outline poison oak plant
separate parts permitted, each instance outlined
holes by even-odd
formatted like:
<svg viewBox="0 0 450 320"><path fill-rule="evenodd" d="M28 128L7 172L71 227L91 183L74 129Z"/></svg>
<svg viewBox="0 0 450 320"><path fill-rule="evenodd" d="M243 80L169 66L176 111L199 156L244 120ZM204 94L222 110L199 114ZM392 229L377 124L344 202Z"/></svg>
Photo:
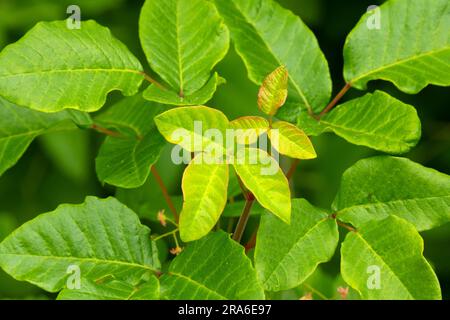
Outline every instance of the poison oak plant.
<svg viewBox="0 0 450 320"><path fill-rule="evenodd" d="M0 267L14 278L29 282L49 292L59 292L58 299L261 299L275 297L275 293L297 288L319 273L316 266L331 259L339 243L338 225L346 234L340 246L342 280L351 287L351 297L366 299L441 299L441 292L437 276L423 255L424 243L419 233L450 222L450 177L397 155L408 152L420 140L421 126L415 108L379 90L339 105L340 98L351 88L365 90L369 80L390 80L400 91L415 94L428 85L450 86L450 8L447 0L392 0L366 13L348 36L344 48L344 88L331 100L332 85L326 60L315 37L301 19L271 0L146 0L139 21L140 39L152 73L145 73L141 63L109 30L93 21L81 21L81 29L69 29L66 21L40 22L20 40L6 47L0 54L0 174L15 164L36 136L60 130L94 130L106 135L95 163L100 182L118 187L117 198L88 197L82 205L63 205L24 224L0 243ZM319 209L304 199L292 199L288 182L300 159L314 159L317 155L308 137L331 132L349 141L387 154L361 160L345 172L331 209ZM228 51L231 38L248 71L249 79L261 86L257 100L264 117L248 116L231 121L217 108L205 107L224 80L212 70ZM128 206L126 189L142 187L152 173L170 210L153 216L168 232L155 235ZM173 144L172 161L187 164L182 181L183 199L170 196L155 166L167 141ZM260 223L246 249L254 249L251 260L240 243L250 215L260 216ZM104 106L108 92L119 90L127 97L107 109L92 115ZM293 159L291 168L284 174L278 163L278 153ZM224 224L224 218L237 215L241 216L233 233ZM165 254L170 236L175 244L173 260ZM151 194L140 194L141 201L151 201ZM144 80L149 85L141 90Z"/></svg>

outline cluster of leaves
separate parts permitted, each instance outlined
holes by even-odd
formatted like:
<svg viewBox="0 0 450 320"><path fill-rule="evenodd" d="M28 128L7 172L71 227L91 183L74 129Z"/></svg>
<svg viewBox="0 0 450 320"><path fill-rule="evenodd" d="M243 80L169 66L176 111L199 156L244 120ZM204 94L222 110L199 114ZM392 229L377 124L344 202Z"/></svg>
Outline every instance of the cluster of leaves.
<svg viewBox="0 0 450 320"><path fill-rule="evenodd" d="M230 151L206 135L196 136L194 121L202 121L204 130L241 129L232 146L243 144L246 158L258 155L259 160L250 164L229 160L212 164L198 163L193 159L186 169L182 181L183 196L179 223L175 207L173 219L160 215L161 223L167 220L177 227L171 233L177 242L176 232L187 243L182 253L167 264L161 263L158 240L140 221L138 215L114 198L102 199L88 197L82 205L63 205L24 224L0 244L0 267L16 279L30 282L50 292L59 292L60 299L264 299L273 293L298 287L312 275L319 264L331 259L339 243L338 224L350 230L341 245L341 272L343 280L363 299L439 299L441 295L438 279L423 255L423 241L419 233L450 221L450 177L404 158L390 156L405 153L417 144L421 135L420 121L414 108L379 90L336 106L338 99L331 100L332 85L326 60L315 37L301 19L271 0L146 0L138 23L140 39L149 64L157 80L146 74L137 58L104 27L93 21L83 21L81 29L68 29L65 21L39 23L17 42L6 47L0 54L0 175L15 164L36 136L58 130L93 129L108 135L100 149L95 163L100 182L126 189L144 186L167 140L200 157L219 149L228 155ZM366 13L347 38L344 49L344 78L348 82L338 97L352 87L363 91L369 81L379 79L390 81L402 92L416 93L429 84L450 86L450 9L446 0L390 0L379 8L383 26L374 30L367 28L367 20L374 12ZM279 167L276 175L261 175L261 167L276 161L267 153L253 146L259 135L268 135L279 153L295 159L313 159L317 155L308 137L333 132L352 143L390 154L361 160L345 172L338 192L330 210L318 209L304 199L291 199L288 180ZM245 117L230 121L218 110L204 106L224 81L213 69L228 51L230 38L245 64L250 79L261 86L258 98L259 108L269 117ZM262 205L251 212L261 216L252 262L240 244L223 231L210 232L232 204L226 200L241 193L247 198L243 214L249 214L254 198ZM67 288L68 268L74 265L81 269L82 286L78 291ZM127 98L95 116L91 114L104 106L108 93L119 89ZM367 285L370 266L379 267L381 286L374 289ZM191 139L181 141L172 134L180 129ZM229 191L239 182L243 190ZM238 176L229 174L229 162ZM151 83L140 92L144 79ZM256 130L257 135L247 135L245 130ZM192 142L200 138L200 147Z"/></svg>

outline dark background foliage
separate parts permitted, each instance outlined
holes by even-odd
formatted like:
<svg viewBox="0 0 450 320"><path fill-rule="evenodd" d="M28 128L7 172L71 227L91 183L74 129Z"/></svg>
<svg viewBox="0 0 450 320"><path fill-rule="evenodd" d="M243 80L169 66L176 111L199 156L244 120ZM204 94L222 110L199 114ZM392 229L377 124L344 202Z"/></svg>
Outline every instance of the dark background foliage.
<svg viewBox="0 0 450 320"><path fill-rule="evenodd" d="M113 188L99 184L95 172L95 158L103 138L97 134L80 130L48 135L37 139L18 163L0 178L0 240L21 224L44 212L52 210L61 203L81 203L87 195L107 196L116 194ZM83 20L94 19L111 29L114 35L124 42L144 64L145 60L138 38L138 16L144 0L0 0L0 48L17 40L38 21L63 19L67 17L66 9L69 4L77 4L81 7ZM320 0L277 0L300 17L314 31L329 62L335 93L344 85L342 74L343 64L342 49L346 36L369 6L383 1L352 0L342 1ZM405 102L415 106L422 121L422 138L418 146L404 156L450 175L450 136L449 89L439 87L428 87L416 95L408 95L400 92L390 83L376 81L369 84L369 92L380 88ZM306 198L317 205L328 209L339 186L340 175L357 160L377 154L370 149L353 145L331 134L326 134L312 140L318 152L318 160L301 162L293 180L295 196ZM218 67L219 74L227 79L227 84L220 87L214 99L208 105L223 110L230 119L244 115L257 114L256 97L258 88L247 79L245 68L232 47L230 52ZM440 280L444 298L450 297L450 223L437 229L423 233L425 244L425 255L433 265ZM14 280L0 271L0 298L48 298L37 288ZM168 159L170 150L168 147L157 166L173 195L181 195L180 181L183 168L172 165ZM330 276L338 275L339 255L337 250L336 256L322 268ZM145 189L157 208L160 200L155 183L150 179ZM352 89L343 100L362 95L362 92ZM113 93L108 100L109 105L121 97ZM285 160L283 166L290 166Z"/></svg>

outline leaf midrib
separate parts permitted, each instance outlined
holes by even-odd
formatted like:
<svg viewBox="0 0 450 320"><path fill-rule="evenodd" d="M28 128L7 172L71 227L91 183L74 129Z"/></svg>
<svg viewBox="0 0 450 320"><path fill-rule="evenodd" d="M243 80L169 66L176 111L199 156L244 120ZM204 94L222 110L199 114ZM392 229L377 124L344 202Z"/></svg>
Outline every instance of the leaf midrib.
<svg viewBox="0 0 450 320"><path fill-rule="evenodd" d="M55 69L49 70L29 71L20 73L12 74L8 74L0 75L0 78L8 78L24 76L30 76L42 74L61 73L65 73L80 72L78 73L87 72L103 72L132 73L137 74L142 76L141 71L130 69L105 68L80 68L78 69Z"/></svg>
<svg viewBox="0 0 450 320"><path fill-rule="evenodd" d="M206 290L216 295L225 300L229 300L230 299L226 297L201 283L191 278L180 273L170 271L169 274L169 276L173 276L178 277L182 279L192 283L197 286Z"/></svg>
<svg viewBox="0 0 450 320"><path fill-rule="evenodd" d="M431 55L438 54L447 50L450 50L450 49L449 45L443 49L427 51L423 53L399 60L377 68L370 71L362 74L351 80L349 82L354 83L371 75L376 73L396 66L405 63Z"/></svg>
<svg viewBox="0 0 450 320"><path fill-rule="evenodd" d="M24 257L26 258L45 259L64 260L62 261L70 260L68 261L79 260L82 262L92 262L98 264L112 264L125 266L135 268L139 268L148 271L154 272L158 270L150 266L129 262L117 260L103 260L95 258L75 257L50 256L35 255L29 254L7 253L0 253L0 257L3 256Z"/></svg>

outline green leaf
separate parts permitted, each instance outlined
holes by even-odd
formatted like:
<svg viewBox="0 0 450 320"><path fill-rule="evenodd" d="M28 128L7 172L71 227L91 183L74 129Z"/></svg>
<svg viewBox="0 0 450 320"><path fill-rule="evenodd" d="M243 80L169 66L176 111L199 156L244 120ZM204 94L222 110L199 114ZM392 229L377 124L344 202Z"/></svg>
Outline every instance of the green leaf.
<svg viewBox="0 0 450 320"><path fill-rule="evenodd" d="M313 159L317 157L317 155L311 142L307 135L300 129L294 125L284 121L280 121L274 123L271 130L269 132L269 136L271 140L273 147L278 150L279 153L286 155L292 158L301 159Z"/></svg>
<svg viewBox="0 0 450 320"><path fill-rule="evenodd" d="M79 289L65 289L60 292L57 298L59 300L155 300L159 299L159 281L155 276L151 276L149 281L139 285L134 286L122 281L116 280L112 280L105 283L99 283L88 280L83 280Z"/></svg>
<svg viewBox="0 0 450 320"><path fill-rule="evenodd" d="M388 300L397 299L403 300L408 299L442 299L438 280L432 268L423 256L423 240L411 224L395 216L390 216L383 220L367 224L358 229L358 232L352 232L348 233L341 247L341 270L344 280L361 294L363 299L384 299Z"/></svg>
<svg viewBox="0 0 450 320"><path fill-rule="evenodd" d="M258 232L255 253L255 265L258 276L266 291L279 291L293 288L304 282L314 271L318 264L330 260L334 253L339 239L336 221L330 218L326 212L316 208L303 199L294 199L292 203L292 216L290 225L285 224L271 215L266 214L262 216L261 222Z"/></svg>
<svg viewBox="0 0 450 320"><path fill-rule="evenodd" d="M250 260L244 253L244 248L234 241L225 233L220 231L209 235L202 239L188 245L182 253L172 261L167 274L160 278L162 298L173 300L208 300L212 299L239 300L245 300L249 299L256 300L264 299L264 292L257 280L255 271Z"/></svg>
<svg viewBox="0 0 450 320"><path fill-rule="evenodd" d="M51 292L57 292L65 287L69 266L79 266L81 279L97 280L109 275L133 284L137 283L144 275L151 274L160 267L155 246L150 239L150 230L141 224L136 214L113 198L103 200L92 197L87 197L85 203L80 205L62 205L52 212L41 215L20 227L4 240L0 245L0 267L17 280L27 281Z"/></svg>
<svg viewBox="0 0 450 320"><path fill-rule="evenodd" d="M283 65L274 71L266 77L261 86L258 95L258 105L260 110L270 116L272 116L276 114L279 108L283 106L286 101L288 94L288 85L289 77L287 69Z"/></svg>
<svg viewBox="0 0 450 320"><path fill-rule="evenodd" d="M211 70L227 53L229 45L229 33L227 29L214 6L209 1L201 0L147 0L144 5L141 14L139 25L140 37L143 48L151 67L164 81L168 83L173 94L169 95L154 88L147 92L145 98L174 101L184 97L195 97L184 100L183 105L191 103L196 104L199 97L212 96L212 90L216 85L208 84L206 89L202 89L210 78Z"/></svg>
<svg viewBox="0 0 450 320"><path fill-rule="evenodd" d="M374 220L379 220L391 215L395 215L407 220L415 226L417 230L424 231L441 225L450 221L450 177L433 169L424 167L407 159L385 156L362 159L344 173L339 191L332 205L334 211L338 211L338 218L354 225L359 226Z"/></svg>
<svg viewBox="0 0 450 320"><path fill-rule="evenodd" d="M144 92L143 97L147 100L165 104L178 106L197 105L202 105L211 100L213 96L216 91L218 86L225 83L225 79L219 77L216 72L205 85L205 86L200 89L194 93L188 96L184 96L180 97L176 92L166 89L157 85L150 85Z"/></svg>
<svg viewBox="0 0 450 320"><path fill-rule="evenodd" d="M418 143L421 135L421 125L420 120L414 107L406 104L381 91L375 91L373 94L369 93L360 98L357 98L340 105L335 109L321 118L319 123L320 129L309 128L309 133L314 134L319 134L329 131L333 132L353 144L366 146L373 149L394 154L399 154L407 152ZM305 121L301 119L299 125L301 126L305 125Z"/></svg>
<svg viewBox="0 0 450 320"><path fill-rule="evenodd" d="M289 224L291 212L291 206L290 191L288 182L275 159L274 159L263 150L254 148L246 148L244 151L237 154L233 165L238 175L242 180L246 188L250 190L260 204L285 222Z"/></svg>
<svg viewBox="0 0 450 320"><path fill-rule="evenodd" d="M231 203L227 204L221 216L223 217L234 218L239 218L242 214L242 212L245 206L246 201L238 201ZM261 215L267 210L261 206L257 203L254 203L250 212L251 217L252 216L256 216Z"/></svg>
<svg viewBox="0 0 450 320"><path fill-rule="evenodd" d="M13 104L5 100L0 97L0 175L15 164L23 154L34 139L38 136L52 130L63 129L76 128L70 120L70 116L64 111L53 114L49 114L36 111Z"/></svg>
<svg viewBox="0 0 450 320"><path fill-rule="evenodd" d="M425 0L397 0L387 2L379 7L378 11L370 11L364 15L349 35L345 43L344 52L345 63L344 68L344 78L358 89L365 89L368 81L378 79L390 81L396 85L399 89L407 93L417 93L429 84L444 86L450 86L450 39L448 35L450 31L450 8L447 0L437 0L432 2ZM380 29L371 29L367 26L379 13Z"/></svg>
<svg viewBox="0 0 450 320"><path fill-rule="evenodd" d="M114 90L120 90L127 96L136 94L143 79L141 64L128 50L123 44L113 37L108 29L99 25L93 21L83 21L81 29L68 29L65 20L54 22L40 22L19 41L6 47L0 54L0 95L14 103L45 112L54 112L69 108L90 112L98 110L104 105L108 93Z"/></svg>
<svg viewBox="0 0 450 320"><path fill-rule="evenodd" d="M261 117L255 116L245 116L234 120L229 123L229 128L234 130L234 134L236 139L236 142L240 144L252 144L257 141L259 136L268 131L269 127L269 122L265 119Z"/></svg>
<svg viewBox="0 0 450 320"><path fill-rule="evenodd" d="M202 106L195 106L193 107L182 107L169 110L155 117L155 122L158 129L165 139L171 143L179 145L190 152L200 151L204 151L211 145L223 148L223 141L217 141L205 134L209 129L216 130L224 137L228 124L228 118L220 111L215 109Z"/></svg>
<svg viewBox="0 0 450 320"><path fill-rule="evenodd" d="M107 137L100 149L96 162L96 171L101 182L124 188L135 188L144 184L150 173L151 167L159 158L161 152L166 143L163 138L159 133L153 120L156 115L163 111L164 107L158 104L144 100L140 94L136 96L125 98L113 106L106 112L95 118L97 122L110 128L116 129L123 136L115 137Z"/></svg>
<svg viewBox="0 0 450 320"><path fill-rule="evenodd" d="M230 30L236 49L247 67L250 79L258 85L262 83L266 76L283 64L289 72L289 97L301 107L319 113L330 100L331 92L331 81L327 62L319 47L317 40L312 32L299 18L272 0L215 0L215 4Z"/></svg>
<svg viewBox="0 0 450 320"><path fill-rule="evenodd" d="M228 172L228 165L224 163L209 163L205 160L199 161L203 155L201 154L193 159L184 172L182 183L183 196L184 200L183 207L180 216L179 228L182 241L187 242L196 240L204 236L211 231L217 222L227 202L227 191L229 175Z"/></svg>

